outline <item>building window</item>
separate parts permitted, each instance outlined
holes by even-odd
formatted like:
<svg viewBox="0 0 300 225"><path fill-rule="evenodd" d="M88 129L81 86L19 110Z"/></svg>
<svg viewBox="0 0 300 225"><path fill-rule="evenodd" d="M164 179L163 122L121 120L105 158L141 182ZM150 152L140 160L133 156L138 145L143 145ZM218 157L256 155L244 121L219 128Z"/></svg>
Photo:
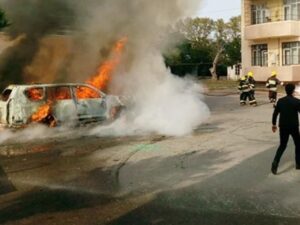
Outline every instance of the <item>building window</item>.
<svg viewBox="0 0 300 225"><path fill-rule="evenodd" d="M267 44L261 44L257 45L252 45L252 66L268 66L268 49Z"/></svg>
<svg viewBox="0 0 300 225"><path fill-rule="evenodd" d="M287 43L283 43L282 45L283 53L283 65L295 65L300 64L300 42L291 42Z"/></svg>
<svg viewBox="0 0 300 225"><path fill-rule="evenodd" d="M270 21L269 10L263 5L252 5L251 8L251 18L252 24L258 24L265 23Z"/></svg>
<svg viewBox="0 0 300 225"><path fill-rule="evenodd" d="M284 19L287 20L300 20L300 0L284 0Z"/></svg>

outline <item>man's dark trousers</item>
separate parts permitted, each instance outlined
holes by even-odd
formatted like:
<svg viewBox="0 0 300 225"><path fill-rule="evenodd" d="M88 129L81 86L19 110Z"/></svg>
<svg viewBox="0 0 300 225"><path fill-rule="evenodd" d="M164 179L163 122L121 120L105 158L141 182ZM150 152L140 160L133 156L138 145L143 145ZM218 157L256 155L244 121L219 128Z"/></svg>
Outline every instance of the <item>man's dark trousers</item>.
<svg viewBox="0 0 300 225"><path fill-rule="evenodd" d="M280 126L280 145L276 153L274 160L275 163L279 164L281 157L285 150L286 149L289 137L291 135L295 144L295 155L296 165L299 166L300 166L300 140L299 127L287 128L281 128Z"/></svg>

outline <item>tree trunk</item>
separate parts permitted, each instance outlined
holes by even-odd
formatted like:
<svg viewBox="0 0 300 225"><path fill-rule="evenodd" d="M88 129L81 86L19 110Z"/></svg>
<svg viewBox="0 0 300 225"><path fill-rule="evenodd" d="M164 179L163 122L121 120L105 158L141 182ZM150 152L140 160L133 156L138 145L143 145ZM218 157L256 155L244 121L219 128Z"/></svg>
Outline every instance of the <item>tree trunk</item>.
<svg viewBox="0 0 300 225"><path fill-rule="evenodd" d="M220 56L223 51L223 48L219 50L218 51L215 57L213 62L213 66L210 69L211 74L212 76L212 80L218 80L218 75L216 70L217 68L218 63Z"/></svg>

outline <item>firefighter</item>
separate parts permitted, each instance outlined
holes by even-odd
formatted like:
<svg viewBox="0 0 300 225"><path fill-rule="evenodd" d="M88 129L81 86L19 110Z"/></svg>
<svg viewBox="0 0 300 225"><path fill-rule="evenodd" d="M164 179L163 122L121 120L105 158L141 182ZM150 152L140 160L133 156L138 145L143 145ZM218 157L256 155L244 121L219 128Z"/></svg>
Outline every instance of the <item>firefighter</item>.
<svg viewBox="0 0 300 225"><path fill-rule="evenodd" d="M268 95L270 102L271 103L275 103L277 99L277 87L280 83L282 86L282 83L278 80L276 76L277 76L277 72L276 71L272 71L271 76L267 79L266 84L266 86L269 90L269 97Z"/></svg>
<svg viewBox="0 0 300 225"><path fill-rule="evenodd" d="M249 94L248 96L250 105L257 106L257 103L255 97L255 84L256 82L253 75L253 72L249 71L247 75L248 75L247 78L249 83L250 89Z"/></svg>
<svg viewBox="0 0 300 225"><path fill-rule="evenodd" d="M246 101L248 97L249 99L250 86L248 78L248 76L244 76L239 80L239 84L238 89L240 92L240 104L241 106L246 105Z"/></svg>

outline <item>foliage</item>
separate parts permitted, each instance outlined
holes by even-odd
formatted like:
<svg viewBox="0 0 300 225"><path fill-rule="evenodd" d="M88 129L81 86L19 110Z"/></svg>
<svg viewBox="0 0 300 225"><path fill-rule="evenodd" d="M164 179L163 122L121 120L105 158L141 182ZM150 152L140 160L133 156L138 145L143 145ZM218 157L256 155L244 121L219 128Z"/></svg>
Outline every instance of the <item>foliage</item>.
<svg viewBox="0 0 300 225"><path fill-rule="evenodd" d="M170 68L181 65L186 68L186 64L190 64L193 67L197 66L197 75L200 75L198 71L204 71L200 68L205 68L206 73L202 75L207 75L207 72L210 67L211 74L216 77L219 69L229 66L239 63L241 60L241 41L240 16L231 18L229 22L224 22L223 18L215 21L209 18L187 18L182 20L177 23L173 30L173 34L176 34L177 37L181 36L180 42L175 45L175 47L169 48L164 54L166 63ZM186 73L191 73L190 69L186 69Z"/></svg>
<svg viewBox="0 0 300 225"><path fill-rule="evenodd" d="M213 28L214 24L214 20L207 18L194 18L196 19L189 18L184 19L186 20L182 20L177 23L176 27L178 31L179 32L194 46L192 47L199 48L204 47L209 45L210 44L211 32Z"/></svg>
<svg viewBox="0 0 300 225"><path fill-rule="evenodd" d="M0 30L8 26L9 26L8 20L6 18L5 12L4 11L0 9Z"/></svg>
<svg viewBox="0 0 300 225"><path fill-rule="evenodd" d="M227 25L228 27L228 33L230 38L228 42L226 43L225 48L225 64L230 65L230 66L241 62L241 20L240 16L236 17L232 17L228 23Z"/></svg>

